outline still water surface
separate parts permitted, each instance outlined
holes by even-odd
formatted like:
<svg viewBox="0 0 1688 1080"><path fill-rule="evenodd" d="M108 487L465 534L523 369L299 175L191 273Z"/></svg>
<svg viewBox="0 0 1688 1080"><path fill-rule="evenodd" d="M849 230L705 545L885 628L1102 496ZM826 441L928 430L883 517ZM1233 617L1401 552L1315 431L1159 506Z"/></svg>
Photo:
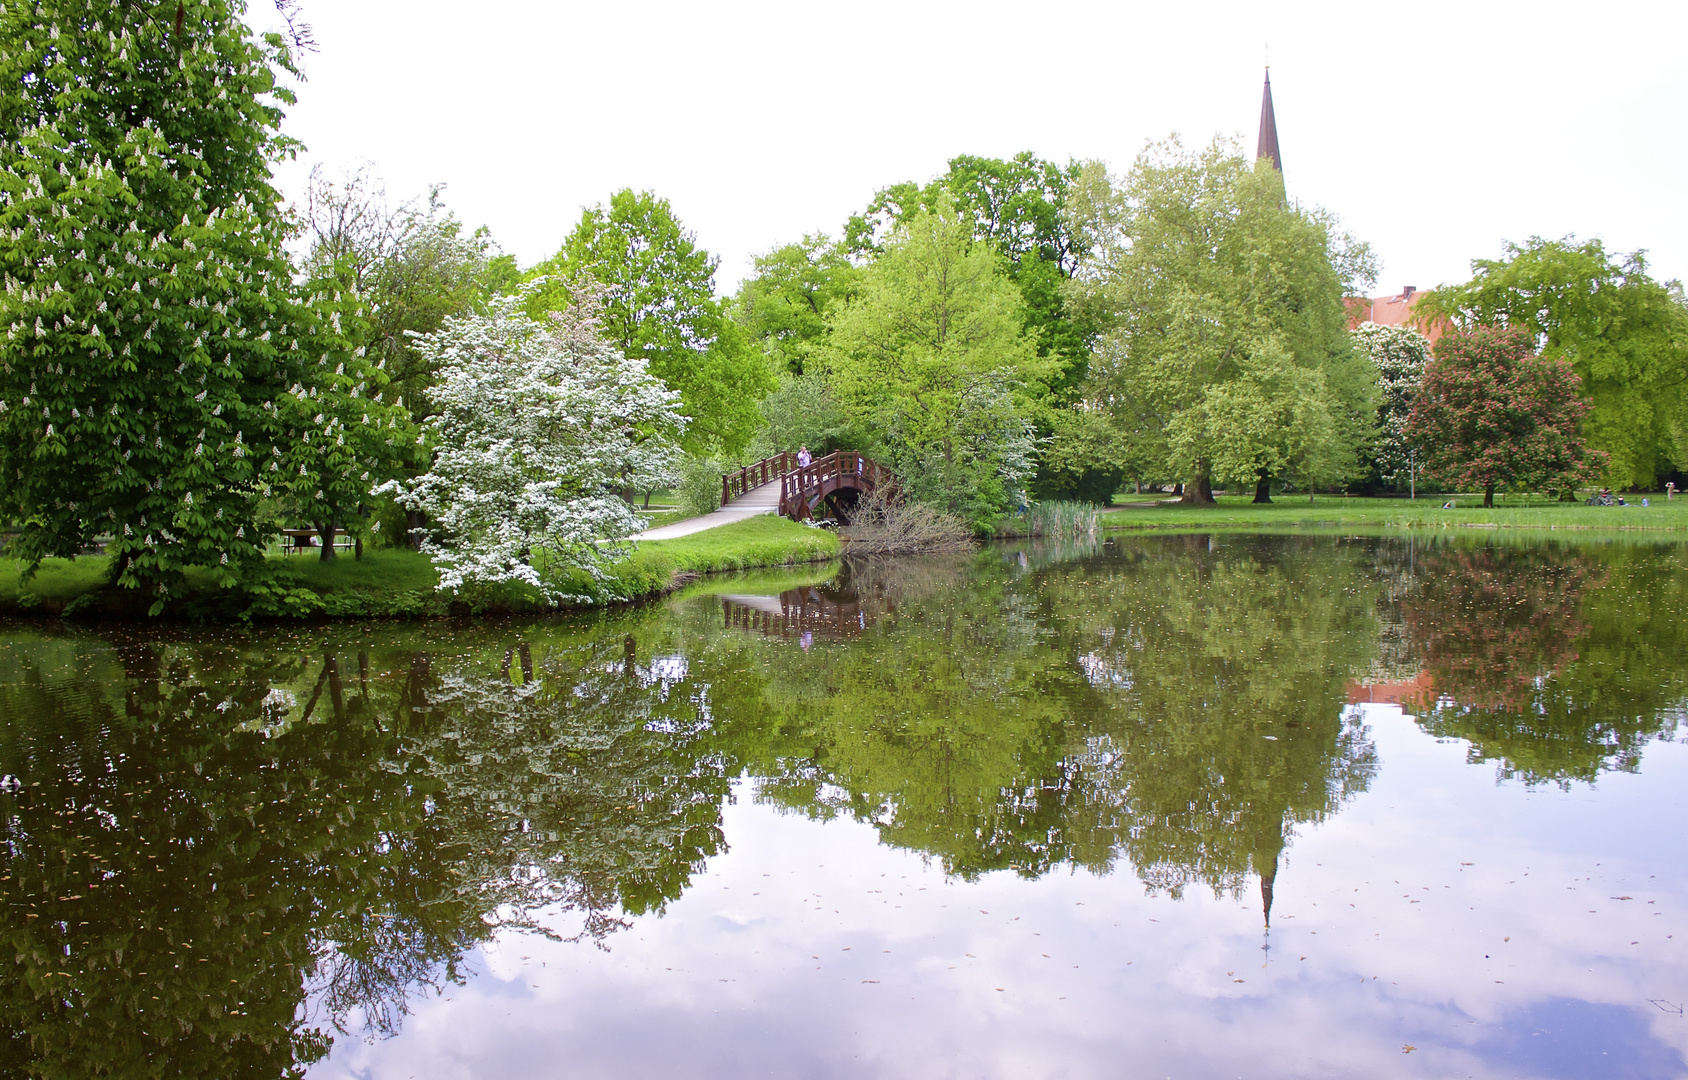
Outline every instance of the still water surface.
<svg viewBox="0 0 1688 1080"><path fill-rule="evenodd" d="M367 1078L772 1076L995 1077L1659 1077L1688 1075L1688 866L1683 835L1688 749L1677 741L1688 696L1688 548L1630 541L1193 536L1127 538L1086 549L996 547L974 556L725 579L658 605L591 619L200 632L0 626L0 911L12 964L0 968L0 1075Z"/></svg>

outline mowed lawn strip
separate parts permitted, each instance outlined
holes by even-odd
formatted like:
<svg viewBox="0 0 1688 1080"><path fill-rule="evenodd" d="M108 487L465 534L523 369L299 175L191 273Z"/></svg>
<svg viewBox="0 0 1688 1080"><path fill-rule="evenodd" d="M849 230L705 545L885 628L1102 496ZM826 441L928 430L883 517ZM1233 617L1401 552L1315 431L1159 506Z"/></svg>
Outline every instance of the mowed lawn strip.
<svg viewBox="0 0 1688 1080"><path fill-rule="evenodd" d="M1646 496L1652 505L1643 508L1637 495L1629 507L1596 507L1578 503L1518 500L1486 510L1481 507L1481 496L1456 496L1454 509L1441 509L1448 496L1425 496L1417 500L1319 495L1310 504L1305 496L1279 495L1268 505L1254 505L1251 495L1219 496L1217 507L1190 507L1172 500L1152 506L1117 506L1102 514L1103 529L1328 527L1335 526L1451 528L1465 526L1615 530L1688 531L1688 497L1682 496L1667 502L1663 495Z"/></svg>

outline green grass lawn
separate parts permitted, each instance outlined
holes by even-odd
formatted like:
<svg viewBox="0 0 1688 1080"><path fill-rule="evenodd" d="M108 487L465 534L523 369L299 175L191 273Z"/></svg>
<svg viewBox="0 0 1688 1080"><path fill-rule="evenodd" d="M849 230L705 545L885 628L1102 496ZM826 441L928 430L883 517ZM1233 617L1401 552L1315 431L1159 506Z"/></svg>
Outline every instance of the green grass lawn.
<svg viewBox="0 0 1688 1080"><path fill-rule="evenodd" d="M26 582L22 578L22 564L14 560L0 558L0 608L26 607L40 601L64 603L99 586L103 580L107 560L103 555L73 559L50 559L45 561L36 575Z"/></svg>
<svg viewBox="0 0 1688 1080"><path fill-rule="evenodd" d="M811 562L836 556L840 549L839 540L832 532L798 524L777 515L765 514L675 539L640 542L639 553L655 552L672 558L679 569L698 573Z"/></svg>
<svg viewBox="0 0 1688 1080"><path fill-rule="evenodd" d="M1455 509L1441 509L1448 496L1422 497L1416 500L1319 495L1310 504L1305 496L1277 495L1271 505L1255 506L1250 495L1219 496L1217 507L1195 508L1170 501L1150 507L1117 507L1103 514L1104 529L1165 528L1244 528L1341 526L1446 528L1468 526L1574 529L1688 531L1688 496L1667 503L1663 496L1648 496L1652 505L1623 507L1593 507L1524 497L1500 498L1495 509L1483 510L1480 495L1454 496Z"/></svg>

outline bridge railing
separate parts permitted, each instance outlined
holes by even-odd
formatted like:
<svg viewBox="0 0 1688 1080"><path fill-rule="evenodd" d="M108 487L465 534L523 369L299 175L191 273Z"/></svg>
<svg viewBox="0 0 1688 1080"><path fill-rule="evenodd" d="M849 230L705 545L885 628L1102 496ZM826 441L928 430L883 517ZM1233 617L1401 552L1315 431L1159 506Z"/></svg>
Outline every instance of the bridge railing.
<svg viewBox="0 0 1688 1080"><path fill-rule="evenodd" d="M810 517L810 504L814 499L842 489L874 490L882 486L895 486L896 480L891 471L859 453L839 451L814 460L810 465L792 470L783 475L779 513L799 521Z"/></svg>
<svg viewBox="0 0 1688 1080"><path fill-rule="evenodd" d="M786 451L722 476L722 506L756 487L773 482L797 467L797 455Z"/></svg>

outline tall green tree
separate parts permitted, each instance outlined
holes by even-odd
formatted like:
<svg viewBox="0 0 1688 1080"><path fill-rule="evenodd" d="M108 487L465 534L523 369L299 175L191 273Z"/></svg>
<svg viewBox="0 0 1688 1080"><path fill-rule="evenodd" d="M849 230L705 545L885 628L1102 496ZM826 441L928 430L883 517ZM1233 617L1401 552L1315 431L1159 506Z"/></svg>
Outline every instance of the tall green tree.
<svg viewBox="0 0 1688 1080"><path fill-rule="evenodd" d="M272 526L263 507L279 457L300 435L279 399L292 387L317 388L326 372L355 373L366 361L347 348L339 311L301 297L282 246L289 226L269 166L296 146L278 131L283 106L294 100L276 74L294 69L288 45L279 34L255 39L232 0L110 5L81 0L46 0L0 8L0 274L3 278L0 354L0 511L21 528L14 552L34 566L45 556L74 554L100 533L109 534L115 580L165 593L187 566L207 567L226 585L259 559Z"/></svg>
<svg viewBox="0 0 1688 1080"><path fill-rule="evenodd" d="M1020 293L1001 271L995 252L972 238L970 224L947 194L940 194L934 209L918 211L908 225L898 227L881 255L863 271L861 295L837 312L831 321L829 364L832 384L850 413L868 418L892 453L893 463L912 492L980 520L1007 507L1030 475L1030 426L1055 363L1037 355L1032 337L1025 332Z"/></svg>
<svg viewBox="0 0 1688 1080"><path fill-rule="evenodd" d="M343 435L361 446L358 491L347 476L338 499L328 506L308 488L283 503L286 510L329 534L337 522L364 529L363 507L370 489L394 478L417 476L432 464L432 452L419 436L421 427L437 414L434 391L442 375L418 342L439 330L448 318L484 313L495 296L513 291L521 278L512 257L502 254L485 227L469 232L444 206L441 185L431 186L424 206L413 201L390 207L382 180L365 164L335 180L314 169L302 216L310 244L305 268L316 278L353 296L368 352L380 374L351 387L327 416L339 416L340 431L324 433L336 440ZM373 500L377 520L366 528L375 531L385 519L392 525L391 541L420 548L430 529L426 515L419 511L402 512L385 497ZM403 407L403 415L373 414L374 431L368 406ZM332 545L323 540L322 558L332 558Z"/></svg>
<svg viewBox="0 0 1688 1080"><path fill-rule="evenodd" d="M529 271L529 278L556 277L556 284L534 290L528 312L536 316L569 307L569 285L590 276L603 286L603 328L627 356L645 360L651 372L681 394L681 410L688 420L684 444L692 452L738 455L759 427L758 401L776 385L772 369L750 345L715 293L714 276L720 261L698 245L694 236L676 217L669 202L650 193L622 189L608 203L589 207L557 253Z"/></svg>
<svg viewBox="0 0 1688 1080"><path fill-rule="evenodd" d="M1005 160L965 154L949 160L946 173L925 186L906 181L880 190L864 212L852 216L845 225L843 247L861 260L871 259L884 251L897 226L909 224L918 211L936 209L941 193L947 192L959 213L970 221L975 239L988 245L1003 259L1007 276L1020 288L1023 301L1022 316L1028 330L1035 333L1039 354L1060 357L1061 367L1050 387L1059 398L1068 399L1082 377L1096 327L1083 313L1070 310L1061 284L1076 270L1083 250L1083 235L1072 228L1063 211L1069 191L1082 172L1078 161L1062 165L1026 151Z"/></svg>
<svg viewBox="0 0 1688 1080"><path fill-rule="evenodd" d="M492 296L513 291L521 276L512 257L502 252L485 227L469 230L445 207L442 185L430 185L424 204L411 201L391 207L381 181L366 164L335 180L314 169L303 215L311 246L305 266L313 277L334 281L359 295L365 303L369 347L418 424L434 414L430 391L439 376L424 361L415 339L439 330L446 318L480 312Z"/></svg>
<svg viewBox="0 0 1688 1080"><path fill-rule="evenodd" d="M1253 482L1276 474L1309 483L1327 483L1358 471L1357 451L1368 441L1375 416L1375 368L1348 338L1343 296L1359 289L1372 268L1368 250L1339 233L1330 217L1286 202L1281 175L1268 163L1251 165L1235 145L1217 139L1199 153L1186 150L1175 139L1144 151L1122 184L1093 166L1082 179L1070 214L1087 250L1071 290L1074 301L1111 327L1091 362L1084 407L1117 418L1121 442L1132 441L1132 455L1156 463L1159 474L1186 480L1185 501L1211 505L1213 480Z"/></svg>
<svg viewBox="0 0 1688 1080"><path fill-rule="evenodd" d="M1420 305L1430 316L1443 316L1468 329L1490 324L1522 329L1536 339L1545 358L1563 357L1572 365L1593 405L1585 428L1590 445L1609 454L1609 483L1650 487L1673 469L1688 470L1688 311L1679 292L1650 278L1643 251L1625 256L1607 253L1600 241L1550 240L1534 237L1522 245L1508 244L1503 260L1473 260L1471 281L1434 290Z"/></svg>
<svg viewBox="0 0 1688 1080"><path fill-rule="evenodd" d="M816 352L824 346L829 312L854 294L859 271L843 248L822 234L811 234L796 243L784 245L754 259L754 273L742 283L733 301L733 316L751 340L760 344L776 370L795 376L812 375Z"/></svg>

